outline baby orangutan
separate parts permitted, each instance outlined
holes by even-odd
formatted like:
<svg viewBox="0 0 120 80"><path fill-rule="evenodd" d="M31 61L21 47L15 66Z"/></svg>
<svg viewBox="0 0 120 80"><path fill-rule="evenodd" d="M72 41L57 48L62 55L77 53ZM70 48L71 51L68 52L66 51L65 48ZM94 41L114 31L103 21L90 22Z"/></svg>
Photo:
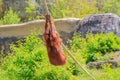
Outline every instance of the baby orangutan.
<svg viewBox="0 0 120 80"><path fill-rule="evenodd" d="M67 59L65 55L64 54L63 50L62 49L62 41L60 37L55 28L54 22L50 16L51 15L46 15L46 19L45 28L44 37L46 44L48 55L50 63L57 66L58 65L64 65L65 64Z"/></svg>

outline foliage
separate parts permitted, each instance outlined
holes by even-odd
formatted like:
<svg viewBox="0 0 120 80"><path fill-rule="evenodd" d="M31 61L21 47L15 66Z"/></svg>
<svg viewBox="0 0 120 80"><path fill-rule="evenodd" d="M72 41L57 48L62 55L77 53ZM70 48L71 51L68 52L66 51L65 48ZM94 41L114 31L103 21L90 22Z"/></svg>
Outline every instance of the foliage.
<svg viewBox="0 0 120 80"><path fill-rule="evenodd" d="M68 0L70 1L66 0L67 1L61 0L57 0L57 2L53 3L50 8L50 10L54 18L58 18L69 17L76 17L81 18L86 16L90 14L103 13L114 13L120 15L120 9L119 11L120 7L120 1L118 0L91 0L93 1L87 0Z"/></svg>
<svg viewBox="0 0 120 80"><path fill-rule="evenodd" d="M0 66L3 60L4 55L3 50L1 50L0 55Z"/></svg>
<svg viewBox="0 0 120 80"><path fill-rule="evenodd" d="M80 80L78 79L85 80L91 80L89 76L84 73L83 72L73 61L70 57L66 55L68 59L68 63L66 65L62 66L54 66L49 63L47 56L46 47L45 49L44 42L38 36L37 34L32 34L30 35L25 37L25 39L23 40L18 41L16 44L11 44L11 48L12 52L11 54L4 58L3 57L2 63L0 66L0 80ZM110 42L111 40L114 44L114 47L111 49L115 50L119 49L118 45L115 45L117 41L119 45L120 43L120 38L118 38L115 34L111 33L103 35L104 34L91 35L93 34L88 34L86 38L82 38L81 36L76 33L75 33L72 41L69 41L71 50L70 50L79 62L84 66L85 66L85 58L89 56L89 53L86 53L92 51L93 51L90 46L90 41L91 43L93 39L95 43L95 45L100 43L99 42L95 40L98 40L98 38L103 40L103 36L106 42L111 36ZM101 66L104 68L99 70L93 69L86 69L91 73L92 73L97 80L118 80L120 79L119 74L120 68L118 68L114 69L110 68L110 64L108 64ZM94 50L94 46L92 46ZM112 42L111 45L113 45ZM106 49L105 47L104 49ZM88 51L87 50L88 48Z"/></svg>
<svg viewBox="0 0 120 80"><path fill-rule="evenodd" d="M56 3L54 3L52 4L50 9L53 17L55 18L70 17L79 17L80 18L85 16L89 14L92 14L97 12L97 9L94 4L96 2L93 1L90 6L88 1L73 0L75 1L71 0L67 1L67 0L66 1L62 0L60 0Z"/></svg>
<svg viewBox="0 0 120 80"><path fill-rule="evenodd" d="M3 6L2 8L2 2L4 1L0 0L0 7L1 5L0 10L0 17L5 16L1 19L0 20L0 24L4 24L2 25L7 24L15 24L20 22L21 19L21 22L34 20L38 19L42 19L45 17L41 16L43 15L38 12L37 11L39 10L36 10L40 8L38 7L41 6L36 3L32 4L34 3L31 3L31 0L24 1L27 3L24 3L28 6L24 8L26 9L23 9L22 11L19 9L17 9L17 11L11 9L13 8L9 8L9 12L8 9L6 11L4 7ZM9 7L11 7L10 4ZM3 7L4 9L4 10L3 12ZM23 15L24 14L26 15Z"/></svg>
<svg viewBox="0 0 120 80"><path fill-rule="evenodd" d="M105 13L114 13L119 15L120 17L120 7L119 3L120 5L120 0L109 0L105 2L103 3L105 3L103 9Z"/></svg>
<svg viewBox="0 0 120 80"><path fill-rule="evenodd" d="M72 76L72 74L67 72L66 68L60 67L56 67L49 64L47 56L46 49L43 42L38 36L37 34L35 35L36 34L32 34L29 36L25 37L25 41L22 41L24 42L18 41L16 44L18 45L12 44L11 47L12 53L8 56L5 58L4 57L4 62L2 62L2 64L0 68L1 69L3 70L0 72L1 76L0 75L0 80L12 80L10 79L15 80L70 80L70 76ZM4 77L5 76L7 77Z"/></svg>
<svg viewBox="0 0 120 80"><path fill-rule="evenodd" d="M108 52L110 53L105 53L107 54L103 55L100 53L96 53L94 57L97 57L95 58L99 61L107 61L114 58L115 56L114 52Z"/></svg>
<svg viewBox="0 0 120 80"><path fill-rule="evenodd" d="M51 6L50 11L53 17L55 18L68 17L68 16L70 12L70 10L68 10L67 6L66 8L66 1L62 0L59 0L58 3L53 3Z"/></svg>
<svg viewBox="0 0 120 80"><path fill-rule="evenodd" d="M20 19L17 13L12 10L12 7L11 9L10 7L8 12L5 12L4 16L1 20L0 18L0 24L16 24L20 22Z"/></svg>
<svg viewBox="0 0 120 80"><path fill-rule="evenodd" d="M76 64L75 62L71 61L70 60L70 64L67 68L67 70L71 73L73 73L71 74L77 76L81 74L82 74L82 73L79 68Z"/></svg>
<svg viewBox="0 0 120 80"><path fill-rule="evenodd" d="M12 46L11 44L12 53L11 55L7 57L5 62L4 63L3 67L5 68L3 68L7 73L9 78L13 76L16 76L16 78L21 80L22 79L30 79L34 77L35 75L35 69L37 66L36 64L41 62L42 60L42 55L43 57L42 53L44 53L44 49L45 50L43 46L42 48L38 50L37 48L36 50L36 46L41 45L42 41L39 41L39 38L34 37L36 36L31 35L30 37L26 37L25 43L22 44L21 42L17 42L20 44L16 45L19 47L14 47L17 46L13 44Z"/></svg>
<svg viewBox="0 0 120 80"><path fill-rule="evenodd" d="M2 6L3 2L2 4L2 0L0 0L0 13L1 15L3 11Z"/></svg>
<svg viewBox="0 0 120 80"><path fill-rule="evenodd" d="M48 3L49 5L48 6L52 16L55 18L60 18L73 17L82 18L90 14L94 14L109 13L114 13L120 16L120 0L56 0L55 2L49 3ZM44 8L42 5L44 3L39 4L35 3L31 3L31 0L26 0L28 1L25 1L28 6L25 8L25 12L26 16L21 16L21 20L22 22L27 21L35 20L38 19L42 19L44 18L42 14L40 14L45 12L43 11L39 13L39 11L37 11L41 8L39 7ZM16 19L17 18L12 16L13 18L8 21L7 19L5 21L4 18L0 20L0 23L3 24L10 24L19 23L20 20ZM5 11L5 14L2 7L0 7L0 14L4 14L3 15L8 17L9 18L11 18L11 15L6 15L8 12ZM22 11L18 10L13 14L20 13L18 14L16 14L20 16L21 12ZM0 6L2 6L2 0L0 0ZM0 17L2 17L1 15Z"/></svg>
<svg viewBox="0 0 120 80"><path fill-rule="evenodd" d="M35 19L40 19L40 18L43 18L43 16L41 15L39 13L37 14L36 10L39 8L39 5L38 4L33 4L33 3L31 3L30 1L27 2L28 5L28 7L26 7L25 11L26 11L26 13L27 15L26 15L26 18L28 21L35 20ZM38 15L39 14L39 15Z"/></svg>
<svg viewBox="0 0 120 80"><path fill-rule="evenodd" d="M86 35L86 38L83 38L79 35L74 34L73 40L70 40L69 42L72 50L73 49L75 51L79 50L83 55L83 56L87 58L86 63L90 62L91 61L95 61L100 59L100 56L102 56L106 54L107 53L112 52L110 51L115 51L120 50L120 38L113 33L111 32L112 33L102 34L104 33L94 35L89 33L89 34Z"/></svg>

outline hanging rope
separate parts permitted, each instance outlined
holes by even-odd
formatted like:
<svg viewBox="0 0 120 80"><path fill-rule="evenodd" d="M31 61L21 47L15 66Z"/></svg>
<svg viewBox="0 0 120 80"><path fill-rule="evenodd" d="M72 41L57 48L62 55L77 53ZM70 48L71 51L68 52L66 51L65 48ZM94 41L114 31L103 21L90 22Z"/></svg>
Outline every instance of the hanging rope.
<svg viewBox="0 0 120 80"><path fill-rule="evenodd" d="M92 80L96 80L87 70L83 67L82 66L79 62L78 60L77 62L77 60L72 54L65 46L66 45L62 44L64 49L66 50L69 55L75 62L87 75L91 77Z"/></svg>
<svg viewBox="0 0 120 80"><path fill-rule="evenodd" d="M92 80L97 80L83 67L79 62L78 60L77 62L77 60L72 54L66 47L62 42L63 49L64 48L66 50L69 55L75 62L87 75L91 77ZM49 15L49 17L46 18L49 18L51 16L50 15L47 5L46 0L43 0L44 6L45 6L46 14L47 15ZM65 61L66 59L64 55L63 54L62 52L62 57L63 59L61 60ZM53 25L52 25L52 26L56 27ZM47 43L50 44L50 42ZM65 63L64 61L63 65ZM47 19L49 20L51 19ZM46 19L46 21L47 21L47 20ZM50 23L51 23L52 22L50 22ZM45 27L46 27L46 26L45 25ZM60 41L60 43L61 43L61 42ZM55 54L54 53L54 55L55 55ZM49 21L48 21L48 22L49 22Z"/></svg>
<svg viewBox="0 0 120 80"><path fill-rule="evenodd" d="M46 0L42 0L44 4L43 4L45 8L46 15L49 15L50 13L47 6Z"/></svg>

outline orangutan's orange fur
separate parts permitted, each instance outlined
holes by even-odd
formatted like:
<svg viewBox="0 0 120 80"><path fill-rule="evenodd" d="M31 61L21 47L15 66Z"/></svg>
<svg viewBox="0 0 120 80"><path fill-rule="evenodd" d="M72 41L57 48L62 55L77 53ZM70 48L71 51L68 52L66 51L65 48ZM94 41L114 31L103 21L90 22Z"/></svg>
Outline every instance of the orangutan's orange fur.
<svg viewBox="0 0 120 80"><path fill-rule="evenodd" d="M46 19L45 28L44 37L46 44L48 55L50 63L54 65L62 65L66 63L66 56L65 56L63 51L62 48L62 39L61 41L60 37L55 28L54 22L50 16L51 15L46 15Z"/></svg>

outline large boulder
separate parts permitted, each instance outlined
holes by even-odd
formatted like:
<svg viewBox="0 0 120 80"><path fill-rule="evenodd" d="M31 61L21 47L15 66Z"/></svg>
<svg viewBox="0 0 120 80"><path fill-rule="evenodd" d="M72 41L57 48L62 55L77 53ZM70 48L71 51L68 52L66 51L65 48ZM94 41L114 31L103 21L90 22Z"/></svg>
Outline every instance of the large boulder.
<svg viewBox="0 0 120 80"><path fill-rule="evenodd" d="M81 36L85 36L85 34L90 32L95 33L102 33L113 32L119 36L120 36L120 17L114 14L108 13L110 14L98 14L90 15L84 18L80 21L78 27L80 27L76 30L83 35Z"/></svg>

